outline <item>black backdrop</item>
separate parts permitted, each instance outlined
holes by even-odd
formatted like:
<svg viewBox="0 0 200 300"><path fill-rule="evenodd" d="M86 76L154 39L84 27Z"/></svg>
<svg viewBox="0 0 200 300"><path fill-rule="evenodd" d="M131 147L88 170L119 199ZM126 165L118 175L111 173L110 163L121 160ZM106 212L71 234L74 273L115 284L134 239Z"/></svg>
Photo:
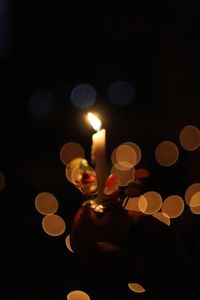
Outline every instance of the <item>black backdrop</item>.
<svg viewBox="0 0 200 300"><path fill-rule="evenodd" d="M92 299L131 299L135 296L127 290L126 286L100 286L98 275L94 279L66 249L64 242L65 236L54 238L48 236L42 231L41 218L34 206L34 199L39 192L46 191L54 193L59 200L59 213L66 221L68 234L70 230L70 223L82 199L78 191L66 181L63 166L59 158L60 147L67 141L76 141L83 145L89 157L92 131L85 126L83 115L85 111L75 108L70 101L70 91L79 83L86 82L94 86L97 91L97 100L93 108L102 114L107 133L107 152L108 158L116 145L128 140L137 142L143 150L143 157L140 166L148 168L152 174L144 188L157 190L165 196L175 193L182 195L189 184L200 181L199 168L199 150L190 153L183 150L178 143L178 135L182 127L188 124L199 126L199 84L200 68L199 11L192 1L168 1L165 5L152 2L119 3L103 1L97 3L81 2L58 3L54 2L45 4L38 1L9 2L1 1L2 10L1 59L0 63L1 81L0 97L1 101L0 115L1 129L0 168L6 179L6 185L1 194L1 248L0 253L1 293L5 299L9 299L12 293L21 299L65 299L68 292L75 289L81 289L89 293ZM186 209L181 217L173 221L173 226L183 242L196 268L194 278L199 274L198 256L200 245L199 225L200 217L193 215ZM108 101L107 92L109 85L116 80L128 80L135 87L137 96L134 102L126 106L118 107ZM156 164L154 157L155 147L161 140L169 139L177 143L180 148L180 157L176 165L166 170ZM49 90L54 96L54 105L52 111L46 118L37 118L32 115L29 108L29 98L39 90Z"/></svg>

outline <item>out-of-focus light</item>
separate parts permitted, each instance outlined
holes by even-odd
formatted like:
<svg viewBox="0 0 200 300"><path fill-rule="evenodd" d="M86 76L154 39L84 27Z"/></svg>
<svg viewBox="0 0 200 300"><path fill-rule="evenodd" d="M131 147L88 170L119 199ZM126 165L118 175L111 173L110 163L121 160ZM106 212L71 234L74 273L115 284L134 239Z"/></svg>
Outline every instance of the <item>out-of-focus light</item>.
<svg viewBox="0 0 200 300"><path fill-rule="evenodd" d="M195 193L192 197L190 201L190 207L196 207L200 206L200 192L196 192L198 193Z"/></svg>
<svg viewBox="0 0 200 300"><path fill-rule="evenodd" d="M54 214L58 209L58 202L56 198L53 194L46 192L42 192L37 195L35 199L35 206L39 213L44 214L42 215Z"/></svg>
<svg viewBox="0 0 200 300"><path fill-rule="evenodd" d="M139 212L140 210L138 206L139 198L140 197L132 197L131 199L131 196L128 200L128 201L125 207L126 210L137 211Z"/></svg>
<svg viewBox="0 0 200 300"><path fill-rule="evenodd" d="M81 109L87 109L93 106L96 100L97 94L95 88L91 85L86 83L82 83L77 86L72 90L70 98L73 105Z"/></svg>
<svg viewBox="0 0 200 300"><path fill-rule="evenodd" d="M119 177L120 182L120 186L126 186L128 183L129 182L133 180L134 179L134 175L135 169L133 167L128 169L124 169L122 170L120 165L118 163L116 164L111 168L111 172L109 173L113 174L114 173L118 175Z"/></svg>
<svg viewBox="0 0 200 300"><path fill-rule="evenodd" d="M140 147L136 144L131 142L125 142L114 149L111 155L111 160L113 165L118 164L118 169L122 169L123 170L128 169L135 166L136 165L140 162L142 154L141 153Z"/></svg>
<svg viewBox="0 0 200 300"><path fill-rule="evenodd" d="M142 152L140 148L136 143L130 142L126 142L122 144L125 145L126 145L132 148L132 149L135 153L136 157L136 161L134 165L135 167L140 161L142 156Z"/></svg>
<svg viewBox="0 0 200 300"><path fill-rule="evenodd" d="M90 298L88 294L84 292L79 290L74 290L76 291L73 291L69 293L68 292L67 299L68 300L90 300Z"/></svg>
<svg viewBox="0 0 200 300"><path fill-rule="evenodd" d="M32 96L29 101L29 109L33 116L38 117L46 117L52 110L54 104L54 100L52 95L50 92L42 90L43 91L39 91Z"/></svg>
<svg viewBox="0 0 200 300"><path fill-rule="evenodd" d="M123 164L123 162L126 162L129 166L130 164L129 168L133 166L135 166L137 159L137 155L133 148L128 145L123 144L119 146L116 151L116 158L119 163L119 164Z"/></svg>
<svg viewBox="0 0 200 300"><path fill-rule="evenodd" d="M162 166L167 167L171 166L176 163L177 160L179 156L179 151L177 147L173 142L169 141L163 141L156 147L155 154L155 158L158 163Z"/></svg>
<svg viewBox="0 0 200 300"><path fill-rule="evenodd" d="M77 177L79 173L79 166L82 160L83 160L83 156L82 158L79 157L74 159L68 164L67 165L65 170L65 174L67 178L70 182L74 183L74 178L78 178Z"/></svg>
<svg viewBox="0 0 200 300"><path fill-rule="evenodd" d="M135 90L132 85L132 84L127 81L116 81L109 87L108 92L108 96L110 101L114 104L118 106L124 106L129 104L133 102L135 98L136 94Z"/></svg>
<svg viewBox="0 0 200 300"><path fill-rule="evenodd" d="M6 182L4 174L0 171L0 191L2 191L4 189Z"/></svg>
<svg viewBox="0 0 200 300"><path fill-rule="evenodd" d="M160 194L154 191L149 191L140 196L139 199L138 206L141 211L146 214L153 214L159 211L162 205L162 198ZM145 203L147 204L144 204Z"/></svg>
<svg viewBox="0 0 200 300"><path fill-rule="evenodd" d="M184 203L183 199L180 196L176 195L172 195L168 197L164 200L162 207L162 212L166 214L171 218L176 218L181 215L184 209Z"/></svg>
<svg viewBox="0 0 200 300"><path fill-rule="evenodd" d="M194 214L199 215L200 213L200 206L196 206L198 207L190 207L191 212Z"/></svg>
<svg viewBox="0 0 200 300"><path fill-rule="evenodd" d="M195 183L191 185L186 189L184 197L185 198L185 202L190 206L190 202L192 198L196 193L200 192L200 183Z"/></svg>
<svg viewBox="0 0 200 300"><path fill-rule="evenodd" d="M70 241L70 235L68 235L65 240L65 242L67 249L71 252L73 252Z"/></svg>
<svg viewBox="0 0 200 300"><path fill-rule="evenodd" d="M66 167L65 172L66 177L68 180L70 182L74 184L75 184L77 178L80 173L80 168L78 167L73 168L72 172L68 167Z"/></svg>
<svg viewBox="0 0 200 300"><path fill-rule="evenodd" d="M136 293L144 293L146 290L145 291L144 287L137 283L128 283L128 288L132 291Z"/></svg>
<svg viewBox="0 0 200 300"><path fill-rule="evenodd" d="M191 198L190 203L189 201L190 207L190 209L192 213L196 214L200 214L200 191L196 192Z"/></svg>
<svg viewBox="0 0 200 300"><path fill-rule="evenodd" d="M192 125L186 125L181 131L179 137L180 143L183 148L188 151L193 151L197 149L200 145L200 130L196 127Z"/></svg>
<svg viewBox="0 0 200 300"><path fill-rule="evenodd" d="M84 156L85 156L83 147L79 144L75 142L70 142L63 145L60 151L60 158L64 165L66 165L70 163L73 159L78 158L84 158Z"/></svg>
<svg viewBox="0 0 200 300"><path fill-rule="evenodd" d="M58 236L63 234L66 228L66 225L63 219L59 216L55 214L51 214L53 215L47 215L43 218L42 223L42 227L45 232L49 235L54 236Z"/></svg>
<svg viewBox="0 0 200 300"><path fill-rule="evenodd" d="M152 216L162 222L169 226L170 224L170 219L168 215L162 212L159 212L152 215Z"/></svg>

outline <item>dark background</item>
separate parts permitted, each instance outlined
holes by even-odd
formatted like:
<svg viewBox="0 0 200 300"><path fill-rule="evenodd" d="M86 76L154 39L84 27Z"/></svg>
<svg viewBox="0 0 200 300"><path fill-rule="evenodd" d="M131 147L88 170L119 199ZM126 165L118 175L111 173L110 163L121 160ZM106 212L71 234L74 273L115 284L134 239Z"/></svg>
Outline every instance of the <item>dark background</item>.
<svg viewBox="0 0 200 300"><path fill-rule="evenodd" d="M159 191L164 197L173 193L183 195L187 186L200 180L199 167L200 167L199 150L190 153L183 150L179 144L178 135L181 129L188 124L199 126L200 34L199 11L193 1L169 1L164 4L150 1L129 1L132 3L109 1L87 2L45 3L37 1L11 2L0 0L0 44L0 71L1 75L0 106L1 141L0 152L0 169L6 177L6 185L1 194L1 236L0 265L2 299L10 299L12 293L20 299L65 299L68 292L79 288L89 293L92 299L125 299L140 298L130 292L124 284L117 286L100 286L98 275L96 280L85 270L71 253L66 249L64 241L66 234L60 237L52 238L44 233L41 226L42 217L34 207L35 196L44 190L55 194L59 201L59 213L66 221L68 235L73 216L82 201L81 196L75 188L66 182L63 165L59 158L59 152L63 144L69 141L75 141L83 145L89 157L92 131L85 126L83 115L86 111L75 108L70 101L70 94L73 88L80 83L86 82L94 86L97 91L97 101L92 109L98 111L103 117L104 125L107 130L107 152L108 158L116 145L128 140L136 142L144 152L140 166L148 168L152 174L145 188ZM195 276L199 275L200 227L200 217L193 215L186 208L183 215L171 223L180 237L195 267ZM117 80L127 80L134 86L136 93L135 101L127 106L118 107L110 102L107 96L108 86ZM165 139L174 141L178 145L180 152L179 160L175 166L165 169L156 164L154 157L154 151L157 144ZM52 93L54 101L53 110L44 118L38 118L31 114L29 103L31 96L39 90L47 90Z"/></svg>

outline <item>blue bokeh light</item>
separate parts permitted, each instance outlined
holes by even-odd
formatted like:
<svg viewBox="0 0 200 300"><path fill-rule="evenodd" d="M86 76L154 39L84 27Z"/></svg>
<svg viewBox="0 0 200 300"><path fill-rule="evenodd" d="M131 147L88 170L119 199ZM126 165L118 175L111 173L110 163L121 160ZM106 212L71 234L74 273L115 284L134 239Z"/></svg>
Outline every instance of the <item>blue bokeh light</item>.
<svg viewBox="0 0 200 300"><path fill-rule="evenodd" d="M52 95L49 91L41 90L43 91L39 91L30 97L29 106L31 112L33 116L38 117L45 117L50 113L52 109L54 104L54 100Z"/></svg>
<svg viewBox="0 0 200 300"><path fill-rule="evenodd" d="M73 105L81 109L87 109L94 105L97 95L95 88L91 85L86 83L82 83L77 86L72 90L70 98Z"/></svg>
<svg viewBox="0 0 200 300"><path fill-rule="evenodd" d="M131 103L135 100L136 94L135 90L131 83L130 83L127 81L116 81L109 87L108 92L108 96L110 101L114 104L118 106L123 106L127 105Z"/></svg>

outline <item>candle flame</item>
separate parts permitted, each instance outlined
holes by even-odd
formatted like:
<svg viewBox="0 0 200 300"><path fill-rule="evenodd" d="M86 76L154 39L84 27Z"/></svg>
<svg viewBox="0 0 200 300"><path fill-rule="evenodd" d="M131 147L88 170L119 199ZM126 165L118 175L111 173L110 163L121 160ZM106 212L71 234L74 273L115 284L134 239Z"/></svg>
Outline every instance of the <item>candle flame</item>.
<svg viewBox="0 0 200 300"><path fill-rule="evenodd" d="M102 125L102 124L99 118L92 113L89 112L87 115L89 121L93 128L97 131L101 129Z"/></svg>

